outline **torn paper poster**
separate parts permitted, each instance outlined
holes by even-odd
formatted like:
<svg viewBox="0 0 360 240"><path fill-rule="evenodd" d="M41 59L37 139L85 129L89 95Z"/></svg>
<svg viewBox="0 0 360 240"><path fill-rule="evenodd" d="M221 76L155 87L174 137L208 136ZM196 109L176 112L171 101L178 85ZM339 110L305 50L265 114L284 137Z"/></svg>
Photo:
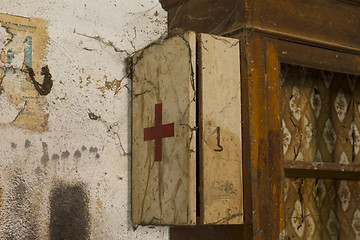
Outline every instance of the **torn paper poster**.
<svg viewBox="0 0 360 240"><path fill-rule="evenodd" d="M5 14L0 14L0 45L1 49L0 56L0 94L6 94L10 103L18 112L15 118L10 121L5 121L5 124L11 124L11 125L36 131L43 131L47 130L47 121L48 117L44 110L47 105L46 97L41 96L44 91L39 91L39 86L44 83L35 81L36 80L44 79L42 69L44 69L46 56L46 50L48 42L47 27L47 22L41 19L21 17Z"/></svg>

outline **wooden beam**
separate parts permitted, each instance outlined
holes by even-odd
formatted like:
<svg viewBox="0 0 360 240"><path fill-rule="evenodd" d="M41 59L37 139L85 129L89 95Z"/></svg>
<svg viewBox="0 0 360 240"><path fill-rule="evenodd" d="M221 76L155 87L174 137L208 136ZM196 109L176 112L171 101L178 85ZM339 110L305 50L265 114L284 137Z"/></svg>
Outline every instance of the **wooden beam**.
<svg viewBox="0 0 360 240"><path fill-rule="evenodd" d="M335 1L314 0L305 5L302 1L284 0L280 1L270 0L224 0L220 1L204 0L160 0L164 9L168 12L168 28L170 34L191 30L199 32L230 36L241 31L248 30L264 33L283 39L308 43L355 52L359 52L360 48L360 31L358 30L360 26L360 0L339 0Z"/></svg>
<svg viewBox="0 0 360 240"><path fill-rule="evenodd" d="M183 3L188 0L159 0L159 1L164 9L167 11L171 8L172 8L179 5Z"/></svg>
<svg viewBox="0 0 360 240"><path fill-rule="evenodd" d="M241 233L242 233L243 225L201 225L203 226L189 227L172 227L170 233L170 239L173 240L226 240L239 240L243 239Z"/></svg>
<svg viewBox="0 0 360 240"><path fill-rule="evenodd" d="M352 164L346 165L334 163L320 162L313 162L291 161L284 161L284 165L285 173L286 177L290 177L292 178L297 177L316 178L339 179L356 180L360 180L360 164Z"/></svg>
<svg viewBox="0 0 360 240"><path fill-rule="evenodd" d="M244 211L245 215L244 235L244 239L262 240L269 239L279 239L284 229L283 212L283 168L281 159L280 138L280 120L279 116L280 112L279 99L278 72L278 65L275 42L267 42L267 39L260 35L255 33L248 33L242 51L242 65L241 69L242 79L242 93L243 139L248 139L248 141L243 141L243 149L244 191Z"/></svg>

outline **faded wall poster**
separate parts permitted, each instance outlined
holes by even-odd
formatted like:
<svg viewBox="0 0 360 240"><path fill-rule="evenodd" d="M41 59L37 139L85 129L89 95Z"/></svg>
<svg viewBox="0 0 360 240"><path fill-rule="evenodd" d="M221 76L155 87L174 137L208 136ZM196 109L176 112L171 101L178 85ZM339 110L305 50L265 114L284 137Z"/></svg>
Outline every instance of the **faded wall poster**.
<svg viewBox="0 0 360 240"><path fill-rule="evenodd" d="M48 83L48 88L52 86L51 77L45 64L46 56L46 48L48 43L47 26L47 22L41 19L33 18L28 18L4 14L0 14L0 22L1 26L0 33L0 43L1 47L0 60L0 107L2 110L0 116L0 124L7 124L35 131L45 131L48 129L47 124L48 115L44 112L47 105L46 98L41 95L46 95L49 91L49 89L42 91Z"/></svg>

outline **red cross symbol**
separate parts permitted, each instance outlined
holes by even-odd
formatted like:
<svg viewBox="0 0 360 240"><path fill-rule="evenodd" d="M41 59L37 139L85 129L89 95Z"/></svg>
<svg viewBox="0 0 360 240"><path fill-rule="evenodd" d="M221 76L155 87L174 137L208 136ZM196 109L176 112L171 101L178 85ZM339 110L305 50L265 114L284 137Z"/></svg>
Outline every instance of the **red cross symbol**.
<svg viewBox="0 0 360 240"><path fill-rule="evenodd" d="M161 161L162 155L162 138L174 137L174 123L173 123L162 125L162 104L161 103L155 105L155 126L153 127L145 128L144 131L144 141L155 140L155 161Z"/></svg>

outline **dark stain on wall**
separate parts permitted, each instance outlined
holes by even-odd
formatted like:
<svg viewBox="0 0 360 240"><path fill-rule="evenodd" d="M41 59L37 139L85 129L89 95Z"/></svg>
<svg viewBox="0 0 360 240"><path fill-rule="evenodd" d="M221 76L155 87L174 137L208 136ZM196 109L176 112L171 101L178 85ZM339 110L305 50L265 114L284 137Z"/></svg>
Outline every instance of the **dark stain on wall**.
<svg viewBox="0 0 360 240"><path fill-rule="evenodd" d="M52 156L52 160L59 160L59 155L57 154L53 154Z"/></svg>
<svg viewBox="0 0 360 240"><path fill-rule="evenodd" d="M65 150L67 151L62 152L61 155L61 159L64 159L69 157L70 155L69 151Z"/></svg>
<svg viewBox="0 0 360 240"><path fill-rule="evenodd" d="M74 158L77 159L79 159L81 156L81 152L78 150L76 150L74 154Z"/></svg>
<svg viewBox="0 0 360 240"><path fill-rule="evenodd" d="M16 174L11 181L11 188L6 197L5 213L3 215L4 219L2 227L3 239L9 240L18 239L27 239L32 240L39 239L37 216L32 204L30 197L29 188L22 176L20 170L16 170Z"/></svg>
<svg viewBox="0 0 360 240"><path fill-rule="evenodd" d="M52 190L50 196L50 240L62 240L66 239L73 240L84 240L89 239L90 222L89 215L89 201L85 186L81 183L70 185L62 183L58 183Z"/></svg>
<svg viewBox="0 0 360 240"><path fill-rule="evenodd" d="M41 76L42 74L44 76L42 85L37 81L35 79L35 74L32 68L28 67L27 66L28 73L29 71L29 76L31 79L33 83L35 88L38 92L41 95L45 95L49 94L51 90L53 85L52 76L50 73L48 66L47 65L41 68Z"/></svg>
<svg viewBox="0 0 360 240"><path fill-rule="evenodd" d="M3 189L1 185L0 187L0 221L3 219L1 219L3 208L3 202L4 204L3 197Z"/></svg>
<svg viewBox="0 0 360 240"><path fill-rule="evenodd" d="M97 159L101 158L100 157L100 154L99 156L98 151L99 151L97 147L90 147L89 152L89 153L96 154L95 157Z"/></svg>
<svg viewBox="0 0 360 240"><path fill-rule="evenodd" d="M41 159L41 162L44 167L46 166L48 161L50 160L49 158L48 147L47 143L43 142L42 143L43 151L43 155Z"/></svg>
<svg viewBox="0 0 360 240"><path fill-rule="evenodd" d="M29 148L31 146L31 142L30 141L26 139L25 142L25 148Z"/></svg>
<svg viewBox="0 0 360 240"><path fill-rule="evenodd" d="M92 153L97 153L98 152L98 148L96 147L90 147L89 152Z"/></svg>

